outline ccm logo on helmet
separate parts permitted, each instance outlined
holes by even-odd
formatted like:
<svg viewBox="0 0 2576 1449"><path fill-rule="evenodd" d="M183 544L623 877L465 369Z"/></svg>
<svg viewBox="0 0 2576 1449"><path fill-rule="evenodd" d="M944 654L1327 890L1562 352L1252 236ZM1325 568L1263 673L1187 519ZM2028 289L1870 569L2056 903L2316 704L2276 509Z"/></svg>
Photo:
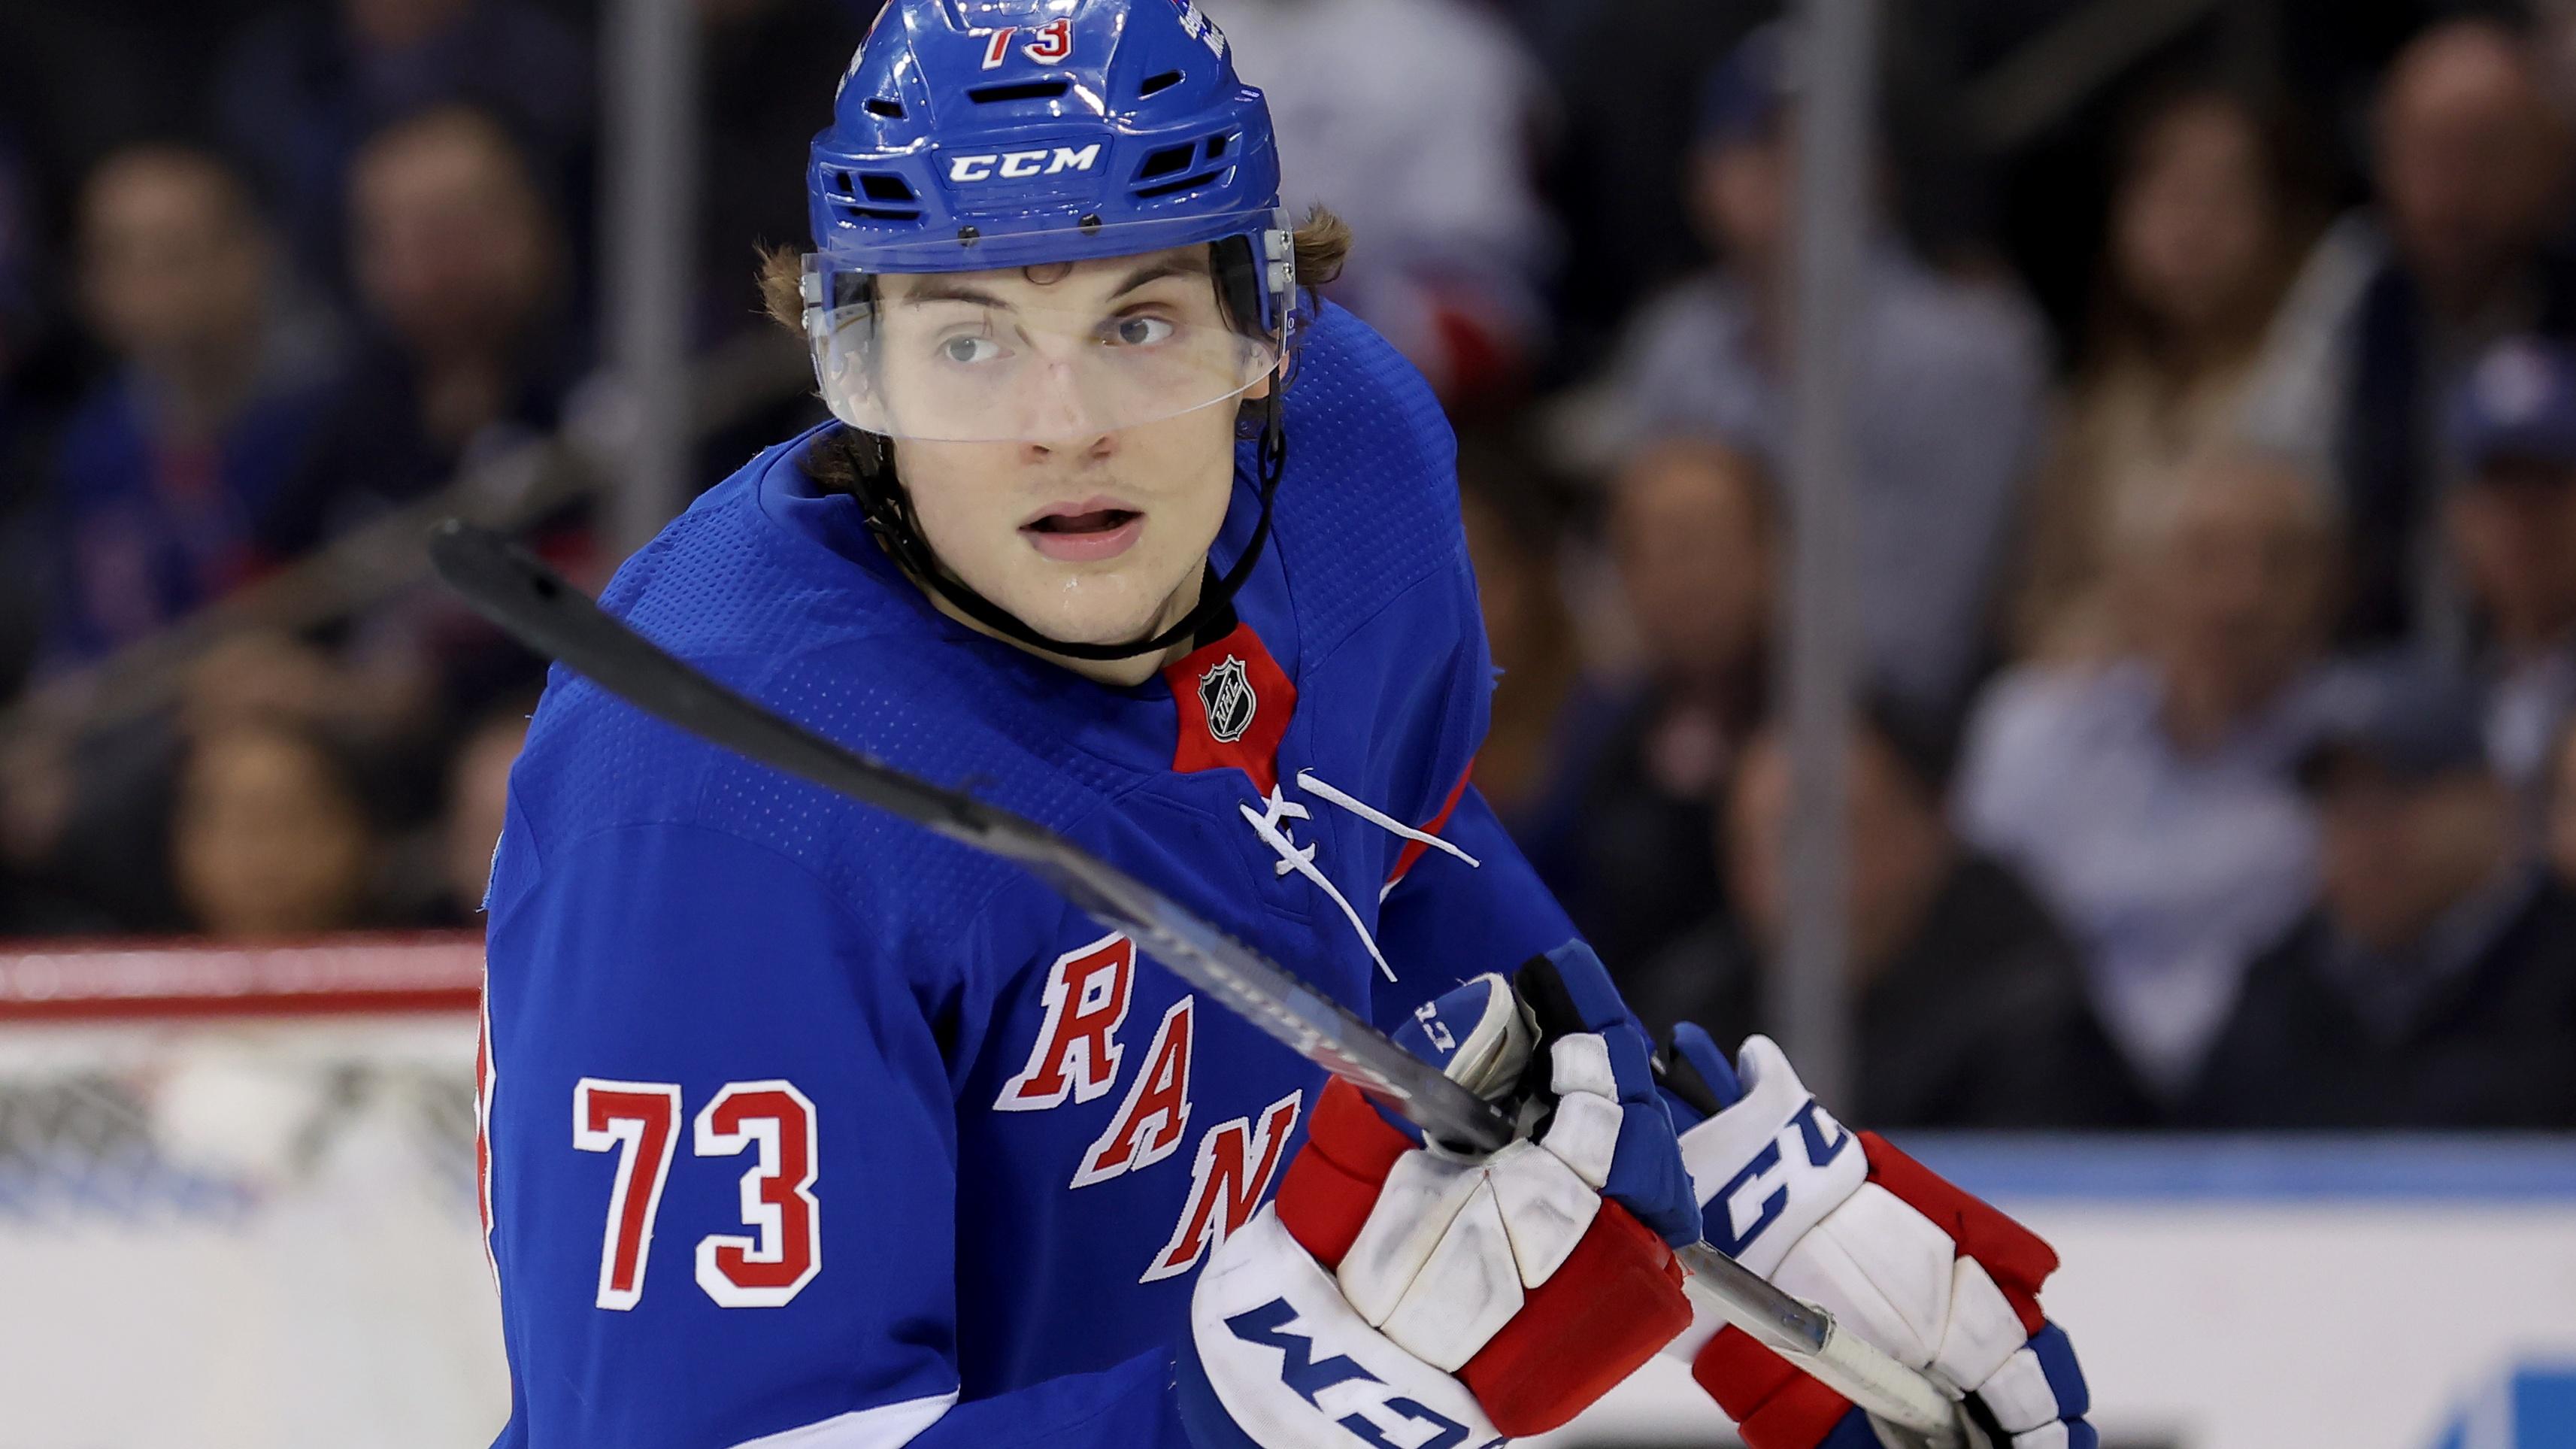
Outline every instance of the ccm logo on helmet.
<svg viewBox="0 0 2576 1449"><path fill-rule="evenodd" d="M1101 144L1096 142L1082 147L1054 147L994 154L952 156L949 160L949 181L961 184L981 182L997 178L1016 179L1092 169L1101 151Z"/></svg>

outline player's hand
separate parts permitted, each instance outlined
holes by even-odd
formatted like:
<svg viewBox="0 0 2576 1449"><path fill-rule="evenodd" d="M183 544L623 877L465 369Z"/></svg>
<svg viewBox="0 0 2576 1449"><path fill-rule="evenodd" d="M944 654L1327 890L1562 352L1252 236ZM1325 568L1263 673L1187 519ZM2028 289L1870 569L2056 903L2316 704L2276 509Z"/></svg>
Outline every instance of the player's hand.
<svg viewBox="0 0 2576 1449"><path fill-rule="evenodd" d="M1772 1041L1751 1036L1732 1067L1699 1027L1677 1028L1664 1056L1665 1082L1680 1120L1711 1112L1681 1136L1684 1156L1698 1187L1708 1241L1779 1287L1832 1313L1839 1325L1964 1397L1963 1418L1981 1442L2018 1449L2094 1449L2086 1386L2067 1337L2043 1316L2036 1295L2058 1263L2054 1251L2025 1227L1922 1167L1873 1133L1850 1134L1816 1103ZM1844 1449L1906 1442L1739 1330L1706 1315L1667 1350L1690 1360L1694 1376L1737 1424L1750 1449Z"/></svg>
<svg viewBox="0 0 2576 1449"><path fill-rule="evenodd" d="M1533 1135L1487 1157L1466 1157L1424 1142L1419 1132L1340 1081L1325 1089L1275 1203L1218 1248L1192 1300L1194 1364L1184 1362L1184 1416L1195 1425L1214 1409L1264 1449L1433 1441L1471 1446L1557 1427L1641 1364L1691 1320L1671 1244L1697 1239L1697 1213L1668 1114L1654 1088L1647 1049L1593 954L1577 943L1522 967L1516 984L1482 976L1422 1008L1397 1038L1489 1101L1519 1100Z"/></svg>

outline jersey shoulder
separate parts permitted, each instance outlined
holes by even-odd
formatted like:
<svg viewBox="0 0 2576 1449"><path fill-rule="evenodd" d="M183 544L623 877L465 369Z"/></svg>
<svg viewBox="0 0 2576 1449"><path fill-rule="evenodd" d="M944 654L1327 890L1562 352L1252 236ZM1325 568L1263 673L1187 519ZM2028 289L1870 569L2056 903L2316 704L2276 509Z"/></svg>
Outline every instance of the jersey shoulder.
<svg viewBox="0 0 2576 1449"><path fill-rule="evenodd" d="M1329 652L1382 612L1388 602L1426 579L1450 580L1471 608L1472 594L1457 493L1455 436L1427 381L1391 344L1347 310L1326 302L1309 327L1284 401L1290 457L1275 509L1274 529L1309 651Z"/></svg>
<svg viewBox="0 0 2576 1449"><path fill-rule="evenodd" d="M1493 677L1460 511L1454 434L1427 382L1390 344L1348 312L1326 305L1312 331L1287 392L1290 463L1280 491L1275 525L1285 584L1298 623L1302 709L1324 712L1324 733L1368 741L1355 768L1376 798L1413 820L1431 820L1453 794L1485 732Z"/></svg>
<svg viewBox="0 0 2576 1449"><path fill-rule="evenodd" d="M602 595L602 606L709 676L818 733L937 784L962 785L1060 829L1095 806L1108 781L1103 772L1045 746L1048 731L1024 718L1030 705L947 640L887 575L864 568L774 515L782 507L846 505L846 499L782 500L760 484L768 469L798 467L803 439L769 450L702 498L623 568ZM1004 863L681 732L557 665L511 780L512 814L534 859L496 865L493 908L497 919L509 890L540 874L548 850L618 827L664 825L715 832L784 858L857 911L926 915L971 910L1014 874Z"/></svg>

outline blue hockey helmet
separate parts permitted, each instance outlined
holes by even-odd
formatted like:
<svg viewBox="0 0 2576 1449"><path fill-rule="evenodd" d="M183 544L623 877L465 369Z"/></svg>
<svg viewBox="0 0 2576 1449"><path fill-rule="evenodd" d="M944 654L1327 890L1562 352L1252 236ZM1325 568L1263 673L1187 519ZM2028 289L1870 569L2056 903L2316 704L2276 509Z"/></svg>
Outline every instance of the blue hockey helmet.
<svg viewBox="0 0 2576 1449"><path fill-rule="evenodd" d="M880 436L961 441L1045 438L1131 426L1237 398L1280 369L1290 346L1296 282L1291 228L1279 203L1279 160L1263 94L1237 77L1224 35L1187 0L890 0L854 58L836 96L834 122L814 139L807 181L814 243L803 277L804 321L824 396L844 423ZM1079 264L1203 246L1209 285L1190 280L1203 304L1138 319L1111 306L1110 268L1091 291L1055 286ZM975 289L920 280L959 271L1021 276L1033 286Z"/></svg>

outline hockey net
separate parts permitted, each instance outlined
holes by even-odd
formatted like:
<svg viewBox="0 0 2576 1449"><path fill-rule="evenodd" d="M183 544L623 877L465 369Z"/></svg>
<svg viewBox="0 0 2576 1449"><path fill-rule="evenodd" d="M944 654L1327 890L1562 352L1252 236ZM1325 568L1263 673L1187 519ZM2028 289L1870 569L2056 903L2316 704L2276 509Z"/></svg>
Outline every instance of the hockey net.
<svg viewBox="0 0 2576 1449"><path fill-rule="evenodd" d="M474 1151L479 938L447 936L256 949L107 946L0 953L0 1406L0 1445L455 1445L487 1442L507 1410L495 1298L480 1241Z"/></svg>

